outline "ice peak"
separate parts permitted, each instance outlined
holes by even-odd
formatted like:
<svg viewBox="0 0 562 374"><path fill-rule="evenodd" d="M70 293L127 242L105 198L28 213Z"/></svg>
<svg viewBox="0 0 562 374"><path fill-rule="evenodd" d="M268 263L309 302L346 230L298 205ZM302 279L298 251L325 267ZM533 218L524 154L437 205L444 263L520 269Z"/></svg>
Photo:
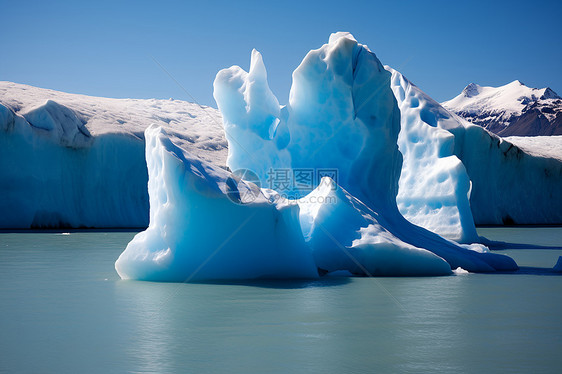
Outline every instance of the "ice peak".
<svg viewBox="0 0 562 374"><path fill-rule="evenodd" d="M344 32L340 31L341 32L332 33L329 38L329 44L331 44L336 43L339 39L344 38L357 42L357 41L352 34L348 32Z"/></svg>
<svg viewBox="0 0 562 374"><path fill-rule="evenodd" d="M251 60L249 74L254 75L252 76L258 75L262 76L266 78L267 78L267 74L266 70L261 53L255 49L253 49L251 53Z"/></svg>

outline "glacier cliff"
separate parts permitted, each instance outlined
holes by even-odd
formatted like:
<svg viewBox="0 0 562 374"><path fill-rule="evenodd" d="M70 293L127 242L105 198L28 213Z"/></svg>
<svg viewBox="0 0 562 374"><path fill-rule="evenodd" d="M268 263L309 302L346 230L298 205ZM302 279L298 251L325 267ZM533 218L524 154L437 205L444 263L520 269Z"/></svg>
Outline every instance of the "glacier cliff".
<svg viewBox="0 0 562 374"><path fill-rule="evenodd" d="M170 137L184 148L196 151L199 157L223 166L226 155L226 143L220 123L220 114L216 110L177 100L145 100L100 98L71 94L6 82L0 82L0 228L32 228L91 227L102 228L147 227L149 210L147 187L148 177L144 153L144 131L152 122L168 129Z"/></svg>

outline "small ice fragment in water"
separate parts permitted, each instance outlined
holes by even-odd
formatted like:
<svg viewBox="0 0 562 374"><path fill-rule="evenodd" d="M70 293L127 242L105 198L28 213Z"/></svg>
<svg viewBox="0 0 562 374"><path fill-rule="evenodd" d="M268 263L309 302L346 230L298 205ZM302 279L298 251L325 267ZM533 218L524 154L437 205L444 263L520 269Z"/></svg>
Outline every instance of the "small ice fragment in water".
<svg viewBox="0 0 562 374"><path fill-rule="evenodd" d="M452 271L456 275L461 275L468 274L470 273L466 270L460 267L458 267Z"/></svg>

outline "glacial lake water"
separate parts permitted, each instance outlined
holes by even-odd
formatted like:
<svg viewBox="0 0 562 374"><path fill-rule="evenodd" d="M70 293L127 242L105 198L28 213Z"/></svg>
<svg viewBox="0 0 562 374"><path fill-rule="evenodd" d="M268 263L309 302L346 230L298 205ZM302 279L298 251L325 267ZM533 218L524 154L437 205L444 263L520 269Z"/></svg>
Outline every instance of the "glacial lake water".
<svg viewBox="0 0 562 374"><path fill-rule="evenodd" d="M326 373L559 373L562 367L562 277L532 268L517 274L478 274L425 278L326 278L318 281L256 282L233 284L182 284L120 281L112 265L134 233L129 232L71 232L68 236L60 233L0 233L0 372L39 373ZM559 249L528 249L525 244L502 252L511 256L522 266L551 268L562 253L562 227L545 228L480 228L479 233L488 239L554 247Z"/></svg>

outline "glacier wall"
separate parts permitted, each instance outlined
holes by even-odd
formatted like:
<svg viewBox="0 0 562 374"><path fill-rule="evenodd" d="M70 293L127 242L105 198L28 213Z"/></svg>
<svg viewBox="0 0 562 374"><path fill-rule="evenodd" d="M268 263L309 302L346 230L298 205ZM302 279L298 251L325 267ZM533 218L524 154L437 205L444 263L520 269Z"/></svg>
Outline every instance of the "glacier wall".
<svg viewBox="0 0 562 374"><path fill-rule="evenodd" d="M101 98L60 92L8 82L0 82L0 228L11 229L82 227L109 228L143 228L148 225L149 211L147 186L148 178L145 158L144 131L152 122L167 129L169 136L183 148L197 153L199 157L222 167L226 160L226 142L221 124L220 114L217 110L178 100L146 100Z"/></svg>
<svg viewBox="0 0 562 374"><path fill-rule="evenodd" d="M126 134L100 135L94 139L72 111L49 100L46 104L30 112L28 119L15 114L8 108L0 104L0 147L2 154L0 158L0 228L25 228L100 227L110 228L129 227L145 227L148 222L148 195L145 186L148 180L146 168L143 161L144 147L143 141Z"/></svg>
<svg viewBox="0 0 562 374"><path fill-rule="evenodd" d="M473 184L470 202L476 224L558 224L562 222L562 162L558 159L540 157L531 155L510 142L490 133L478 125L467 124L450 130L456 137L455 153L464 164Z"/></svg>

